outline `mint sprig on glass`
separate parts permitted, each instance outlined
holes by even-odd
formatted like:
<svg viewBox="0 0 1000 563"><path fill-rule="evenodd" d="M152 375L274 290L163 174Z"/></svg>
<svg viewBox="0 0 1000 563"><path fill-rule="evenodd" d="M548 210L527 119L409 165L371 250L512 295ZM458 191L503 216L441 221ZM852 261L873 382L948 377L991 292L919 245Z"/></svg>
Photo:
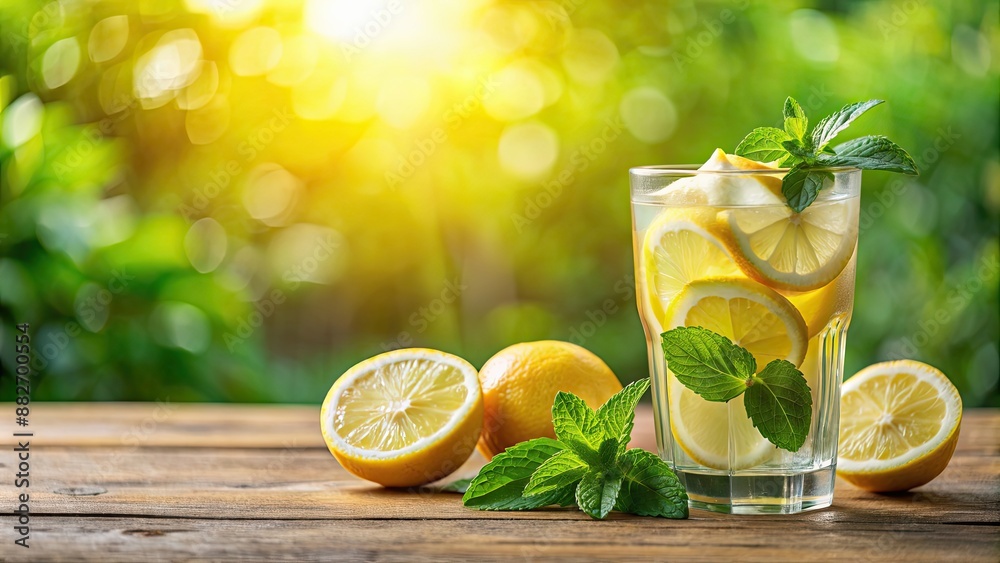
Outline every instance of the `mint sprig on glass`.
<svg viewBox="0 0 1000 563"><path fill-rule="evenodd" d="M680 327L661 333L662 347L668 368L684 386L708 401L725 402L744 394L744 404L747 415L763 437L779 448L792 452L798 451L804 443L810 429L812 409L811 391L802 373L789 361L775 359L758 372L755 358L748 351L721 335L700 327Z"/></svg>
<svg viewBox="0 0 1000 563"><path fill-rule="evenodd" d="M595 411L573 393L558 392L552 408L553 422L557 439L540 438L520 443L495 456L470 483L463 497L464 506L484 510L528 510L553 505L567 506L576 505L592 518L603 519L613 510L647 516L685 519L688 515L688 498L683 486L666 462L654 454L638 448L628 449L634 422L634 409L649 386L648 378L630 384Z"/></svg>
<svg viewBox="0 0 1000 563"><path fill-rule="evenodd" d="M761 127L750 132L734 150L737 155L764 162L778 161L779 166L791 168L782 181L782 191L790 207L796 212L801 212L813 202L822 188L833 181L833 176L826 168L843 166L854 167L865 170L883 170L913 175L918 173L915 163L905 150L884 136L872 135L859 138L831 147L830 142L866 111L884 102L878 99L848 104L833 114L820 120L810 133L808 129L808 119L800 105L792 98L788 96L783 107L784 129Z"/></svg>

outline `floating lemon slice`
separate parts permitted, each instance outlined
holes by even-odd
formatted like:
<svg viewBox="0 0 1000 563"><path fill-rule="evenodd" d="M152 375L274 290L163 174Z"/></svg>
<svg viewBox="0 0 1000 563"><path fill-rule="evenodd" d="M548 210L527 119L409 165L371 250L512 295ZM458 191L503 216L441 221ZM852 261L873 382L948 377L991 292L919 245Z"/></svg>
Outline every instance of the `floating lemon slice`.
<svg viewBox="0 0 1000 563"><path fill-rule="evenodd" d="M692 281L709 277L740 276L740 270L726 250L724 244L704 227L715 221L715 210L702 208L665 209L647 230L640 263L641 277L644 282L649 307L661 326L665 326L663 315L667 306L686 284Z"/></svg>
<svg viewBox="0 0 1000 563"><path fill-rule="evenodd" d="M676 296L666 312L667 326L700 326L727 337L753 354L760 370L773 359L786 359L797 366L802 363L808 348L807 328L802 318L792 305L778 293L753 281L740 278L722 278L693 281ZM706 401L679 382L673 374L668 374L668 383L671 429L676 441L691 458L702 465L718 469L741 469L763 464L773 455L775 448L753 426L746 414L742 395L725 403Z"/></svg>
<svg viewBox="0 0 1000 563"><path fill-rule="evenodd" d="M321 412L321 429L329 449L345 469L362 478L387 486L400 487L420 485L443 478L464 463L475 447L482 429L483 401L476 369L463 359L440 351L425 349L404 349L381 354L354 366L338 379L325 398Z"/></svg>
<svg viewBox="0 0 1000 563"><path fill-rule="evenodd" d="M718 171L748 171L759 170L762 174L696 174L676 180L658 192L654 192L651 197L664 204L675 205L741 206L746 205L783 205L785 200L781 194L781 178L775 173L766 173L776 169L775 163L761 163L738 156L726 154L722 149L716 149L712 155L698 170L703 172Z"/></svg>
<svg viewBox="0 0 1000 563"><path fill-rule="evenodd" d="M841 423L837 474L860 488L878 492L904 491L928 483L944 470L951 458L957 445L962 415L962 404L958 391L942 372L928 365L910 359L875 364L860 371L843 384L841 400Z"/></svg>
<svg viewBox="0 0 1000 563"><path fill-rule="evenodd" d="M719 234L746 275L770 287L794 291L809 291L823 287L835 279L845 268L853 256L858 236L858 197L846 200L815 203L798 214L784 204L764 207L728 209L719 214L720 227Z"/></svg>

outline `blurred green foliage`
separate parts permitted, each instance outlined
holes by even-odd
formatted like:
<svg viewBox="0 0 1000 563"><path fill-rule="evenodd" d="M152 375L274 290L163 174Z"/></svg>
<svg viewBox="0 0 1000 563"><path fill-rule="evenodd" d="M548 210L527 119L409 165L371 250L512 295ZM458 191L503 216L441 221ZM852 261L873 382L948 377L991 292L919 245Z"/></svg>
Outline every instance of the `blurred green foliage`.
<svg viewBox="0 0 1000 563"><path fill-rule="evenodd" d="M548 338L578 341L604 358L625 382L646 375L645 345L634 302L627 168L632 165L703 161L717 145L729 150L754 126L777 123L785 95L795 96L814 120L851 101L878 97L889 102L852 126L851 135L883 133L910 150L923 172L916 179L866 171L855 312L847 349L848 374L874 361L909 356L938 366L958 385L967 406L998 405L998 273L1000 198L998 2L994 1L648 2L356 2L46 2L3 0L0 7L0 328L5 373L13 371L13 324L30 321L38 372L35 399L318 402L336 376L357 361L388 348L420 345L456 352L478 365L511 342ZM4 385L0 399L12 399L13 385Z"/></svg>

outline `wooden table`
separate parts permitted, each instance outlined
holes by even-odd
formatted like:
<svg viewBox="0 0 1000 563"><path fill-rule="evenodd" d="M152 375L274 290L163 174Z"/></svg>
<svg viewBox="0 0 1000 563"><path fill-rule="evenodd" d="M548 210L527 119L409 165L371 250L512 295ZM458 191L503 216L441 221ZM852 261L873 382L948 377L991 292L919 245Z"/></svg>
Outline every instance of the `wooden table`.
<svg viewBox="0 0 1000 563"><path fill-rule="evenodd" d="M0 559L7 561L315 560L590 559L885 561L1000 561L1000 410L967 411L958 450L948 469L932 483L912 493L895 496L870 495L840 481L832 508L795 516L728 516L693 510L690 519L679 521L612 514L605 522L592 521L576 509L552 509L522 513L473 511L463 508L457 493L388 491L357 479L342 470L325 448L318 429L318 408L294 406L139 404L32 404L29 489L14 488L13 425L3 426L3 453L0 457L2 502ZM10 515L17 492L30 491L30 549L14 546L16 517ZM653 448L651 413L643 407L638 414L635 445ZM476 455L461 471L468 474L483 460Z"/></svg>

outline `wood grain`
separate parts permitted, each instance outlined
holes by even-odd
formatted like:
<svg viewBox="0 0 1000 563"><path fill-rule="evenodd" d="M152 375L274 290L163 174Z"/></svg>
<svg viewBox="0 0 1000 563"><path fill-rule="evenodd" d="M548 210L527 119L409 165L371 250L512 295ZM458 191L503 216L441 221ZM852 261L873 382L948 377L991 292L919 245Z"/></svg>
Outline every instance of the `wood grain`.
<svg viewBox="0 0 1000 563"><path fill-rule="evenodd" d="M999 561L1000 552L1000 410L969 411L965 416L959 447L951 464L938 479L914 492L891 496L869 494L838 481L833 508L794 516L726 516L694 510L689 521L671 521L614 514L606 522L594 522L575 509L552 509L520 513L475 511L462 508L459 495L430 491L383 490L352 477L336 463L319 437L317 408L292 406L109 404L40 404L32 408L32 550L12 547L14 516L0 516L3 539L0 561L330 560L593 559L614 560L652 559L719 560ZM639 409L634 445L654 449L650 409ZM17 492L10 478L0 481L1 498L12 499ZM476 455L456 475L473 474L483 460ZM14 468L12 455L0 455L0 475ZM12 426L0 433L4 451L10 452Z"/></svg>

